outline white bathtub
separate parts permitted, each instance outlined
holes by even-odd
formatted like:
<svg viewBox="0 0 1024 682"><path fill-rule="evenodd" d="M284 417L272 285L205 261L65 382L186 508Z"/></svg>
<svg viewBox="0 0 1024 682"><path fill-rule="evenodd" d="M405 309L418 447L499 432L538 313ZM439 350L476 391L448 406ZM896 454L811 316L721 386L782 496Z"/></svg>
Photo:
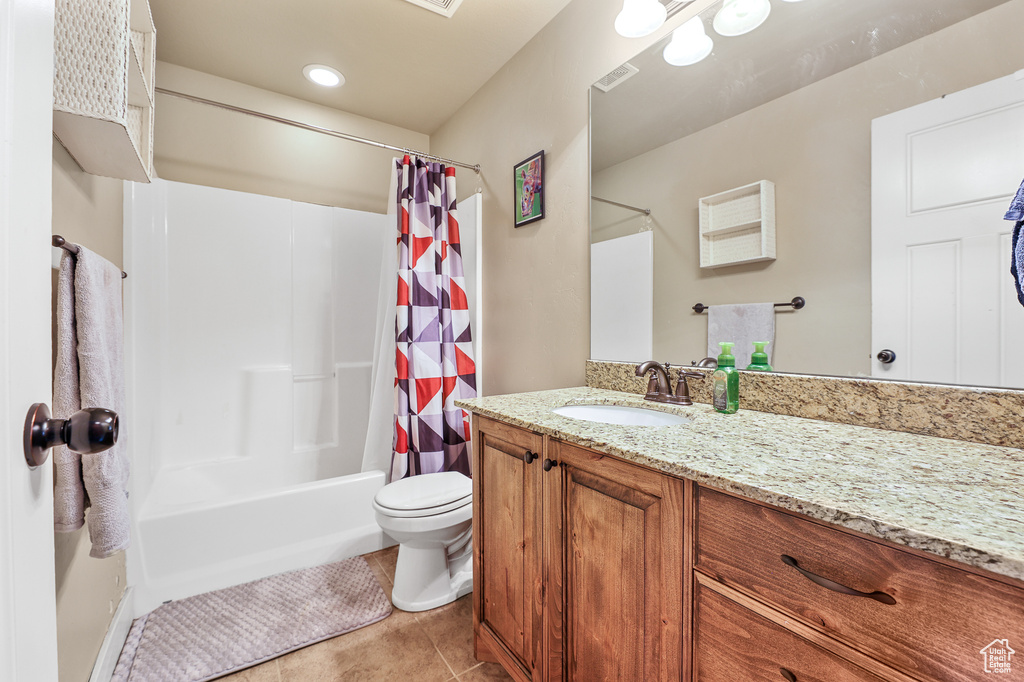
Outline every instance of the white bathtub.
<svg viewBox="0 0 1024 682"><path fill-rule="evenodd" d="M133 610L138 617L161 603L295 569L335 561L380 549L393 543L375 522L371 503L374 495L385 483L384 471L372 471L306 483L288 484L270 466L255 476L247 466L248 475L227 463L160 472L136 521L135 546L130 559L135 589Z"/></svg>

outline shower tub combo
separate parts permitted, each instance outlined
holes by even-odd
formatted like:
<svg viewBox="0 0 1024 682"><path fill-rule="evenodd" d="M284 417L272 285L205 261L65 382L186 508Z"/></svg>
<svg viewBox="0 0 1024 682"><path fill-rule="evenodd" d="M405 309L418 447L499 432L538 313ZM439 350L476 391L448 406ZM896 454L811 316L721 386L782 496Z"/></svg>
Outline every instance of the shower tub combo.
<svg viewBox="0 0 1024 682"><path fill-rule="evenodd" d="M394 544L373 520L372 498L385 483L386 453L364 456L383 251L393 240L392 221L384 215L299 203L276 198L158 180L149 185L125 185L126 259L131 276L126 288L126 360L129 397L126 434L132 459L131 497L134 542L128 553L128 578L134 592L132 610L139 616L168 599L176 599L288 570L342 559Z"/></svg>

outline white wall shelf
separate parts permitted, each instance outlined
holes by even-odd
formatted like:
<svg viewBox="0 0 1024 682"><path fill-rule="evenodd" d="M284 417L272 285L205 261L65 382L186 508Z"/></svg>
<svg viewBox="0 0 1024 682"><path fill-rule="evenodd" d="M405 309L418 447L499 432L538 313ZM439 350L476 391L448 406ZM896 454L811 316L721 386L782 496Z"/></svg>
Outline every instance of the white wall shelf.
<svg viewBox="0 0 1024 682"><path fill-rule="evenodd" d="M775 259L775 216L774 183L763 180L754 183L699 199L699 220L700 268L713 268Z"/></svg>
<svg viewBox="0 0 1024 682"><path fill-rule="evenodd" d="M147 0L56 0L55 24L54 134L87 173L148 183L152 175L155 54L155 29Z"/></svg>

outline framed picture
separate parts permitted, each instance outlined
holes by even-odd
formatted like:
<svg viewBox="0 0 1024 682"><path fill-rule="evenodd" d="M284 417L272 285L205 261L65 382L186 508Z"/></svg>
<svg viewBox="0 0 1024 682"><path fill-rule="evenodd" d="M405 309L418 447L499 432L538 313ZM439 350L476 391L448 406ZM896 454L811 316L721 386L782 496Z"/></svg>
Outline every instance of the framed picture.
<svg viewBox="0 0 1024 682"><path fill-rule="evenodd" d="M544 218L544 192L543 187L544 165L544 151L542 150L514 166L514 224L516 228Z"/></svg>

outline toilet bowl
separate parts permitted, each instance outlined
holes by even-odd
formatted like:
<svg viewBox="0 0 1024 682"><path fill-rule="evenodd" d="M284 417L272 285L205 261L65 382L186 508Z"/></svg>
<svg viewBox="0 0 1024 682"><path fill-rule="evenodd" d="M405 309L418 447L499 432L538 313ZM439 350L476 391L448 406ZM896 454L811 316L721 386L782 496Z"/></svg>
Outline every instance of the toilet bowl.
<svg viewBox="0 0 1024 682"><path fill-rule="evenodd" d="M391 602L398 608L407 611L422 611L442 606L472 591L472 480L459 472L444 472L410 477L384 486L373 499L373 506L377 522L384 532L400 544Z"/></svg>

